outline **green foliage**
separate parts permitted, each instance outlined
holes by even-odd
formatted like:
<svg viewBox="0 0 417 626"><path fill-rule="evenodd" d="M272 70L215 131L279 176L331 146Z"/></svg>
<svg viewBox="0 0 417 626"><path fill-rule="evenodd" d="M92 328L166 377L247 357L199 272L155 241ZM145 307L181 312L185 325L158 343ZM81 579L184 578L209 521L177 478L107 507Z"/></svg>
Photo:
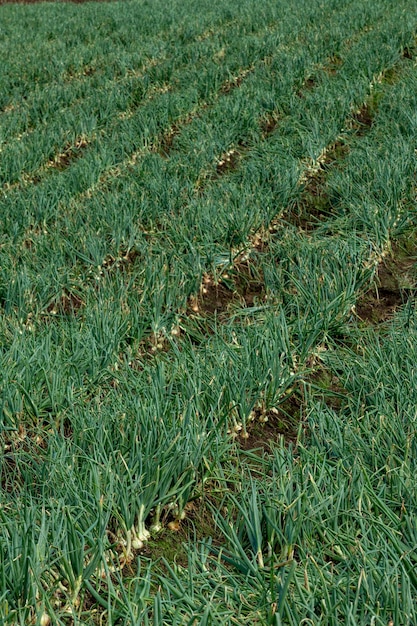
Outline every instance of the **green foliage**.
<svg viewBox="0 0 417 626"><path fill-rule="evenodd" d="M0 463L0 617L3 624L91 624L301 624L414 624L417 620L416 538L415 345L414 271L405 279L382 284L381 269L388 256L411 268L414 261L417 97L416 43L417 11L411 0L280 2L137 1L110 4L0 6L0 437L3 453ZM195 529L176 563L172 541L156 562L148 558L147 541L170 523L173 534L187 523ZM357 313L371 287L399 308L390 324L368 327ZM276 432L291 401L303 420L291 446ZM248 452L255 423L268 435L271 453ZM212 512L211 532L189 512L202 497ZM408 240L403 257L396 259L398 242Z"/></svg>

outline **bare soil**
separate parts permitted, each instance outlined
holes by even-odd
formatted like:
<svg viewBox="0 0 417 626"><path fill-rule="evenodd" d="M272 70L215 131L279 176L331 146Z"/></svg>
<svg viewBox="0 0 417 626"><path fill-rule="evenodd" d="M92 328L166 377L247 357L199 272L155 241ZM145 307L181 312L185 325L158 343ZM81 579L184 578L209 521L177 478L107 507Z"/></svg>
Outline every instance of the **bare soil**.
<svg viewBox="0 0 417 626"><path fill-rule="evenodd" d="M265 295L264 281L259 268L257 268L249 261L235 265L227 281L215 283L211 278L207 277L203 281L201 291L198 298L192 298L189 303L188 311L191 316L198 315L204 317L216 315L221 319L227 318L230 308L234 303L238 306L253 307L258 301L262 301Z"/></svg>
<svg viewBox="0 0 417 626"><path fill-rule="evenodd" d="M301 414L302 401L297 394L292 395L277 407L277 411L272 410L265 413L260 410L255 410L255 419L247 425L247 436L238 438L239 447L246 451L258 451L262 454L265 452L269 453L283 436L285 443L296 443Z"/></svg>
<svg viewBox="0 0 417 626"><path fill-rule="evenodd" d="M261 129L264 139L273 133L277 129L279 122L279 118L277 114L269 114L260 120L260 125Z"/></svg>
<svg viewBox="0 0 417 626"><path fill-rule="evenodd" d="M352 115L354 128L358 136L363 136L372 127L374 120L374 111L372 111L370 105L367 103L365 103L358 112Z"/></svg>
<svg viewBox="0 0 417 626"><path fill-rule="evenodd" d="M84 303L80 297L76 294L69 292L64 292L60 298L50 303L47 308L47 313L55 313L59 315L66 315L64 316L73 315L77 315L80 311L84 305Z"/></svg>
<svg viewBox="0 0 417 626"><path fill-rule="evenodd" d="M368 324L377 325L385 322L391 319L398 308L406 303L410 297L416 297L416 290L415 284L408 286L403 286L402 283L405 277L411 278L406 282L412 282L412 270L415 265L415 257L400 258L402 259L395 258L384 264L382 262L378 268L376 279L376 285L368 291L358 300L355 310L357 315L360 320Z"/></svg>

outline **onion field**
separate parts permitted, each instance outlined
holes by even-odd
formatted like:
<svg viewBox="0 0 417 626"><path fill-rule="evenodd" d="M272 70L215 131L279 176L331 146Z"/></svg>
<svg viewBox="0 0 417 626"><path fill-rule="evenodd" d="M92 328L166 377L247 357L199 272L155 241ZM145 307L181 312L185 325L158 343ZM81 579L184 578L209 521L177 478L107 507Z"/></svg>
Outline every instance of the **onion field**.
<svg viewBox="0 0 417 626"><path fill-rule="evenodd" d="M413 0L170 0L130 0L116 2L0 4L0 623L6 625L225 626L229 625L412 626L417 623L417 7Z"/></svg>

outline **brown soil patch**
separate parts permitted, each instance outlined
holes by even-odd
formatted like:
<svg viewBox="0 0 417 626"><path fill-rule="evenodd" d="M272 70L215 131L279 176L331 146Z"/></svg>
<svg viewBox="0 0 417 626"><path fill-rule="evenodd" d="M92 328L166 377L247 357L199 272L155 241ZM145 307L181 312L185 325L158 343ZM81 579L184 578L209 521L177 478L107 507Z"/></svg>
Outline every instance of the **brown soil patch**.
<svg viewBox="0 0 417 626"><path fill-rule="evenodd" d="M142 339L139 345L138 352L137 356L143 358L155 356L158 353L165 353L169 351L170 345L167 339L164 335L151 333L152 334ZM139 371L142 369L142 365L139 360L135 360L131 365L132 369L135 369Z"/></svg>
<svg viewBox="0 0 417 626"><path fill-rule="evenodd" d="M238 75L230 79L227 79L223 84L219 92L223 94L228 94L235 89L239 88L243 82L246 77L252 72L254 68L250 67L241 71Z"/></svg>
<svg viewBox="0 0 417 626"><path fill-rule="evenodd" d="M201 295L198 297L192 297L189 302L190 314L197 313L201 315L209 315L222 314L226 312L229 306L235 297L233 291L221 283L215 283L210 280L212 279L206 279L201 290Z"/></svg>
<svg viewBox="0 0 417 626"><path fill-rule="evenodd" d="M249 260L236 265L229 274L224 276L222 282L215 283L209 275L204 276L199 296L190 298L188 308L191 315L199 315L203 317L216 315L224 319L227 315L233 303L239 306L250 307L254 306L257 301L263 299L265 295L264 281L259 269L254 266L253 262Z"/></svg>
<svg viewBox="0 0 417 626"><path fill-rule="evenodd" d="M305 97L305 93L310 91L316 87L318 83L317 84L317 79L314 77L309 77L304 81L302 86L296 93L299 98L303 98Z"/></svg>
<svg viewBox="0 0 417 626"><path fill-rule="evenodd" d="M317 86L317 79L313 77L309 77L305 82L304 84L304 88L307 90L313 89L313 88Z"/></svg>
<svg viewBox="0 0 417 626"><path fill-rule="evenodd" d="M83 70L83 72L82 72L84 76L91 76L95 74L97 70L94 67L90 66L86 66ZM85 1L87 0L83 0Z"/></svg>
<svg viewBox="0 0 417 626"><path fill-rule="evenodd" d="M240 304L243 300L245 307L251 307L264 299L265 295L264 277L259 268L255 266L248 259L248 261L240 263L235 266L235 272L233 278L238 296L239 294Z"/></svg>
<svg viewBox="0 0 417 626"><path fill-rule="evenodd" d="M358 136L362 136L372 127L373 123L374 112L372 111L369 103L365 103L357 112L352 115L353 126Z"/></svg>
<svg viewBox="0 0 417 626"><path fill-rule="evenodd" d="M252 307L263 301L266 295L263 276L260 271L251 261L247 260L236 264L229 274L225 274L222 280L215 283L211 276L207 274L203 277L199 295L191 296L188 301L186 309L178 326L171 328L171 337L180 337L185 334L192 343L199 345L207 336L212 334L213 328L209 323L214 319L220 323L226 323L234 311ZM161 334L152 334L141 340L136 357L131 363L132 369L138 370L142 369L141 359L151 357L160 352L168 352L171 346L169 337Z"/></svg>
<svg viewBox="0 0 417 626"><path fill-rule="evenodd" d="M359 299L355 308L355 312L359 320L369 324L376 325L383 323L392 318L396 310L407 302L410 297L415 297L417 293L415 272L413 270L415 264L416 258L399 259L389 260L385 264L381 263L378 268L377 272L375 285L361 297ZM414 284L404 285L405 282Z"/></svg>
<svg viewBox="0 0 417 626"><path fill-rule="evenodd" d="M59 299L54 301L50 303L46 309L48 313L53 314L69 316L70 315L77 315L80 311L84 304L83 300L77 295L73 293L65 291Z"/></svg>
<svg viewBox="0 0 417 626"><path fill-rule="evenodd" d="M229 80L225 82L221 89L221 93L226 94L230 93L233 90L239 87L242 83L244 79L244 75L234 78L236 79Z"/></svg>
<svg viewBox="0 0 417 626"><path fill-rule="evenodd" d="M297 441L298 428L301 418L302 402L298 395L293 394L277 407L266 412L256 408L253 413L254 419L247 424L247 430L246 435L242 436L243 430L237 440L241 449L248 451L257 451L262 454L266 452L270 452L274 444L277 444L282 437L288 443Z"/></svg>
<svg viewBox="0 0 417 626"><path fill-rule="evenodd" d="M403 297L399 291L393 291L381 288L374 291L368 292L359 300L355 308L356 314L360 320L372 324L380 324L390 319L398 308L404 303Z"/></svg>
<svg viewBox="0 0 417 626"><path fill-rule="evenodd" d="M201 196L205 191L208 183L217 180L222 176L234 171L237 169L241 161L249 149L249 143L247 139L243 138L237 142L236 146L223 153L214 164L210 170L204 171L196 183L195 188L196 193Z"/></svg>
<svg viewBox="0 0 417 626"><path fill-rule="evenodd" d="M72 438L74 433L73 428L73 426L70 420L67 416L64 416L60 424L56 423L58 428L59 426L60 432L65 439L70 439Z"/></svg>
<svg viewBox="0 0 417 626"><path fill-rule="evenodd" d="M236 169L238 164L240 160L241 154L237 149L231 149L222 155L217 164L216 168L216 172L218 176L220 176L228 172Z"/></svg>
<svg viewBox="0 0 417 626"><path fill-rule="evenodd" d="M88 141L83 137L81 137L73 144L68 144L61 153L57 154L50 162L49 160L48 166L59 171L63 171L69 167L71 163L78 159L82 154L88 145Z"/></svg>
<svg viewBox="0 0 417 626"><path fill-rule="evenodd" d="M270 114L260 119L260 127L262 132L263 138L265 138L272 134L277 128L279 123L279 117L275 114Z"/></svg>
<svg viewBox="0 0 417 626"><path fill-rule="evenodd" d="M324 220L332 215L332 206L327 192L325 178L325 170L321 167L315 174L308 179L301 194L296 204L296 211L291 216L291 223L307 231L314 230Z"/></svg>
<svg viewBox="0 0 417 626"><path fill-rule="evenodd" d="M104 615L104 609L100 608L99 610L97 607L97 601L87 589L82 589L82 613L87 616L89 621L93 624L98 625L103 623Z"/></svg>

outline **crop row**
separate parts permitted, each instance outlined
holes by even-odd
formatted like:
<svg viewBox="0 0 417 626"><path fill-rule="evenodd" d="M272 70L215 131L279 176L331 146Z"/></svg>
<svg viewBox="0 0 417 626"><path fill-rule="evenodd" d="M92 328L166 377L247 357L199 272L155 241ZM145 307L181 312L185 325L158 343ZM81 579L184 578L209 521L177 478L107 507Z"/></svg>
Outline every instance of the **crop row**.
<svg viewBox="0 0 417 626"><path fill-rule="evenodd" d="M242 32L250 31L273 20L276 15L282 15L282 5L266 6L263 11L254 11L250 3L215 8L206 3L202 15L185 11L184 6L180 2L173 3L168 7L156 4L153 11L148 11L144 14L142 7L133 2L126 2L119 14L111 7L101 7L98 15L95 6L73 7L69 5L60 6L32 7L26 9L2 8L2 29L1 52L5 62L2 73L2 96L6 105L12 102L11 98L27 97L28 91L59 86L61 82L90 70L97 71L111 77L125 75L126 71L139 68L144 60L184 48L183 54L187 54L187 44L221 32L225 26L238 25ZM21 54L14 54L17 46ZM140 29L140 40L138 45L138 29Z"/></svg>
<svg viewBox="0 0 417 626"><path fill-rule="evenodd" d="M64 128L68 126L67 115L98 116L102 126L106 120L105 111L112 115L132 113L137 105L159 87L160 89L170 81L178 86L184 82L184 71L196 74L196 70L202 71L202 61L215 58L224 50L223 46L233 39L246 40L250 48L276 24L264 25L256 36L256 22L251 20L252 27L250 33L246 33L246 25L244 19L236 23L227 22L206 37L196 34L180 46L175 38L169 40L162 45L161 32L158 37L161 49L154 51L155 41L148 51L146 38L142 43L139 49L135 40L129 42L134 55L142 54L140 59L126 57L123 64L120 60L120 56L128 53L127 44L123 46L115 44L107 53L104 67L97 67L86 64L79 80L69 80L65 77L58 83L38 88L31 94L26 93L15 102L9 102L1 118L3 141L17 138L20 142L24 136L32 134L36 126L40 125L44 133L46 123L50 134L54 133L55 126L61 119L61 124ZM111 54L116 55L125 71L116 71L111 62ZM96 50L97 62L104 62L99 50ZM229 71L233 71L233 62Z"/></svg>
<svg viewBox="0 0 417 626"><path fill-rule="evenodd" d="M133 139L138 133L152 132L151 117L154 125L158 117L157 109L168 109L172 115L178 106L178 95L183 100L180 115L186 114L187 109L196 105L196 99L204 101L211 98L227 79L235 74L243 67L250 67L253 61L272 53L289 41L297 41L297 33L302 32L308 23L308 13L304 18L294 17L272 28L268 26L257 33L244 36L240 26L226 28L222 38L219 32L215 39L205 39L180 48L181 52L170 56L163 62L152 63L143 77L128 77L126 81L106 81L102 87L95 85L93 93L87 100L83 99L66 109L55 106L60 115L48 116L48 110L42 111L46 124L46 133L44 123L35 131L28 132L16 141L4 146L2 152L3 181L12 183L24 174L28 175L50 159L55 151L61 151L62 147L79 136L91 135L94 140L93 131L100 132L112 140L115 134L121 143L123 139L127 146L120 146L120 152L134 149ZM130 122L118 121L118 117L126 115L135 118ZM6 121L8 129L14 127L9 115ZM95 151L107 141L101 137ZM319 15L312 21L317 26ZM116 161L121 157L116 153L113 157ZM164 95L167 90L173 94ZM15 114L21 119L18 110ZM148 140L144 135L142 142Z"/></svg>
<svg viewBox="0 0 417 626"><path fill-rule="evenodd" d="M230 144L243 138L247 141L248 131L259 134L259 118L264 110L263 91L270 79L268 71L248 77L244 84L185 128L181 134L182 141L186 141L183 150L164 161L156 154L149 154L124 174L114 179L115 193L109 184L97 188L83 200L74 199L67 206L65 182L80 184L81 176L88 179L96 173L85 171L85 163L82 158L64 173L55 175L61 183L57 189L54 176L46 186L39 185L25 193L11 191L3 201L5 229L12 227L14 234L10 244L19 248L20 223L33 225L23 238L28 242L23 254L37 262L38 244L46 245L49 251L55 247L48 233L40 233L54 223L53 233L60 231L68 243L63 249L60 239L58 254L52 262L55 269L60 263L63 254L82 258L94 266L99 266L108 254L117 257L119 248L131 246L136 236L142 239L141 230L152 229L152 222L165 220L164 213L175 229L189 228L188 224L199 223L195 216L202 214L203 233L210 233L210 239L203 249L211 247L218 237L223 250L230 230L232 237L244 238L253 224L265 222L277 211L275 206L286 206L299 175L299 161L304 151L314 157L311 147L312 135L320 127L323 104L333 97L329 88L338 91L351 76L330 76L314 94L322 94L322 102L311 102L312 114L306 106L308 99L290 98L293 88L292 67L290 63L286 89L282 88L283 98L294 104L287 115L287 120L297 120L296 127L285 130L286 119L282 120L279 132L264 142L267 151L266 162L272 162L279 177L273 185L280 195L265 203L265 197L261 201L263 214L258 218L250 199L250 222L240 227L242 234L235 234L229 220L240 221L241 217L225 205L223 214L217 211L218 203L225 194L230 198L241 196L240 185L247 185L244 172L239 183L240 173L211 183L211 196L206 190L202 199L195 197L194 187L201 174ZM333 119L334 126L324 138L319 136L316 154L325 146L340 126L351 104L349 97L340 113L332 107L331 117L325 113L327 129ZM241 111L249 100L253 103L248 110L248 120L237 120L236 135L227 137L229 123L226 109ZM263 173L262 149L255 148L255 160L246 160L248 169L253 169L253 161ZM215 218L217 232L206 228L211 213ZM354 56L360 57L360 45L350 53L348 68ZM398 44L395 40L387 53L387 58L396 53ZM259 198L270 183L265 172L265 180L258 194ZM368 84L369 78L366 74L362 79L362 92L358 98L363 99L363 90ZM187 152L188 168L184 175L183 152ZM381 58L373 70L379 73L385 59ZM302 136L303 122L306 127L304 145L299 143ZM103 231L106 221L110 224L111 232ZM48 283L45 266L43 291ZM115 225L120 221L122 230L115 231ZM259 173L255 177L250 184L257 185ZM138 223L138 208L142 215L142 223ZM128 240L123 230L126 226L129 232ZM108 236L114 241L109 249ZM371 39L370 46L380 45ZM280 163L277 159L277 152L282 155ZM193 153L197 144L200 151ZM79 244L88 239L81 249ZM185 241L191 239L188 231ZM33 214L38 216L33 224ZM103 233L98 239L96 232ZM265 207L270 214L265 216Z"/></svg>
<svg viewBox="0 0 417 626"><path fill-rule="evenodd" d="M236 340L236 327L224 331L231 338L213 344L213 366L206 347L200 355L191 350L188 364L183 351L178 353L186 364L184 371L190 372L197 366L196 374L184 379L182 384L198 384L198 389L179 392L178 387L167 395L167 382L158 378L159 364L146 366L138 380L137 368L131 369L130 363L135 360L135 343L143 337L144 329L136 325L141 319L140 306L142 297L135 284L139 276L134 271L130 278L116 272L114 280L104 275L94 301L90 302L80 322L75 318L55 321L39 335L34 333L31 320L21 329L22 335L10 335L4 326L4 372L3 405L11 427L19 415L31 416L35 424L54 415L55 428L62 428L69 420L72 437L78 432L74 421L79 410L86 416L84 406L87 389L96 399L96 410L102 412L109 402L115 406L124 396L123 407L128 400L124 390L135 381L148 385L151 378L162 396L153 400L150 406L150 415L173 414L172 426L176 428L174 416L191 410L177 406L178 396L189 402L190 392L196 403L193 415L211 415L207 407L216 406L216 413L208 421L220 419L218 411L225 410L225 419L231 405L237 408L237 421L246 420L253 408L261 399L273 407L291 380L297 362L302 363L314 347L326 336L340 332L358 293L373 269L366 266L369 241L377 248L388 239L380 241L376 236L387 223L390 238L396 232L392 230L398 211L398 204L393 204L391 210L381 215L366 232L366 239L357 241L353 247L350 239L335 243L333 249L327 241L305 242L304 247L299 246L296 257L291 254L294 242L290 232L270 248L280 261L279 266L266 260L264 272L267 290L284 305L291 318L299 318L290 340L281 334L288 324L279 317L280 333L266 331L272 319L267 316L267 322L239 330L241 341ZM180 281L171 293L166 288L148 292L156 332L162 328L156 315L163 315L168 301L175 312L183 285ZM259 342L266 332L271 340L282 342L271 352L279 357L280 364L265 363L265 374L260 375L260 355L268 356L249 344L245 352L226 349L234 343L238 346L247 341ZM385 106L389 116L393 106L397 107L398 118L414 92L415 72L411 71L403 81L390 92ZM386 122L379 127L393 150L401 148L414 131L412 126L388 126ZM358 157L363 149L360 142L343 171L346 182L355 177L353 166L363 173L363 166ZM401 171L402 188L410 194L414 174L408 158L399 162L405 164ZM366 210L371 204L372 196L366 181L361 189L363 226L371 223ZM372 146L382 141L377 120L374 129L369 133L367 154L375 152ZM123 335L125 347L121 380L114 362L120 347ZM241 371L256 372L254 380L241 379ZM139 268L139 275L152 276L153 267ZM229 385L212 375L216 371L223 371ZM174 269L172 265L160 270L167 280ZM398 186L397 167L388 184ZM256 355L258 366L240 361ZM12 285L4 301L13 303ZM216 381L217 386L203 384L206 379ZM201 358L209 372L203 375ZM145 508L149 511L155 501L151 499ZM271 267L277 267L277 276L271 275ZM384 107L382 102L378 115L383 116ZM373 167L368 166L369 177L373 176ZM221 407L213 400L222 397ZM358 229L359 209L354 226ZM228 372L237 373L230 381ZM156 411L154 402L163 403ZM269 378L271 370L276 373L273 379ZM113 297L109 299L109 289L113 289ZM229 352L231 361L223 361ZM344 186L344 192L349 194L349 187ZM391 163L387 158L380 165ZM33 319L34 328L41 329ZM153 373L148 379L149 367ZM141 391L134 396L142 398Z"/></svg>
<svg viewBox="0 0 417 626"><path fill-rule="evenodd" d="M20 138L22 133L45 121L50 125L53 120L63 116L69 107L74 117L81 112L86 118L91 107L91 115L103 115L102 107L109 108L109 103L113 103L114 112L143 98L149 88L155 84L163 86L168 81L179 86L181 82L181 67L193 73L193 64L201 65L201 59L214 58L222 62L226 46L230 56L230 42L240 41L241 48L246 48L246 54L256 53L254 46L258 23L262 24L258 39L273 29L277 38L286 32L292 37L306 25L311 15L307 10L302 18L296 15L282 17L278 23L269 16L265 26L264 16L257 15L257 19L243 7L239 21L230 19L205 37L202 23L195 33L188 22L182 28L190 31L179 46L178 40L171 35L166 42L161 32L149 42L145 38L138 49L136 40L132 36L122 43L116 39L107 51L105 65L99 68L87 63L80 85L64 79L57 83L37 86L33 94L25 92L16 102L7 102L2 135L17 134ZM88 45L88 53L95 52L95 61L103 63L100 50ZM112 65L111 54L117 56L124 71L118 71ZM43 61L45 71L50 62L50 53ZM84 103L88 93L92 88L95 94ZM38 82L25 79L25 85L36 84ZM23 77L20 70L12 81ZM13 92L4 85L4 94ZM154 53L156 42L160 42L158 50ZM97 96L104 98L107 93L107 100L101 100ZM62 126L67 126L64 116ZM130 50L134 58L128 58ZM246 38L249 44L242 45ZM75 108L70 105L75 99ZM137 60L138 52L142 56ZM233 66L228 71L233 72Z"/></svg>

